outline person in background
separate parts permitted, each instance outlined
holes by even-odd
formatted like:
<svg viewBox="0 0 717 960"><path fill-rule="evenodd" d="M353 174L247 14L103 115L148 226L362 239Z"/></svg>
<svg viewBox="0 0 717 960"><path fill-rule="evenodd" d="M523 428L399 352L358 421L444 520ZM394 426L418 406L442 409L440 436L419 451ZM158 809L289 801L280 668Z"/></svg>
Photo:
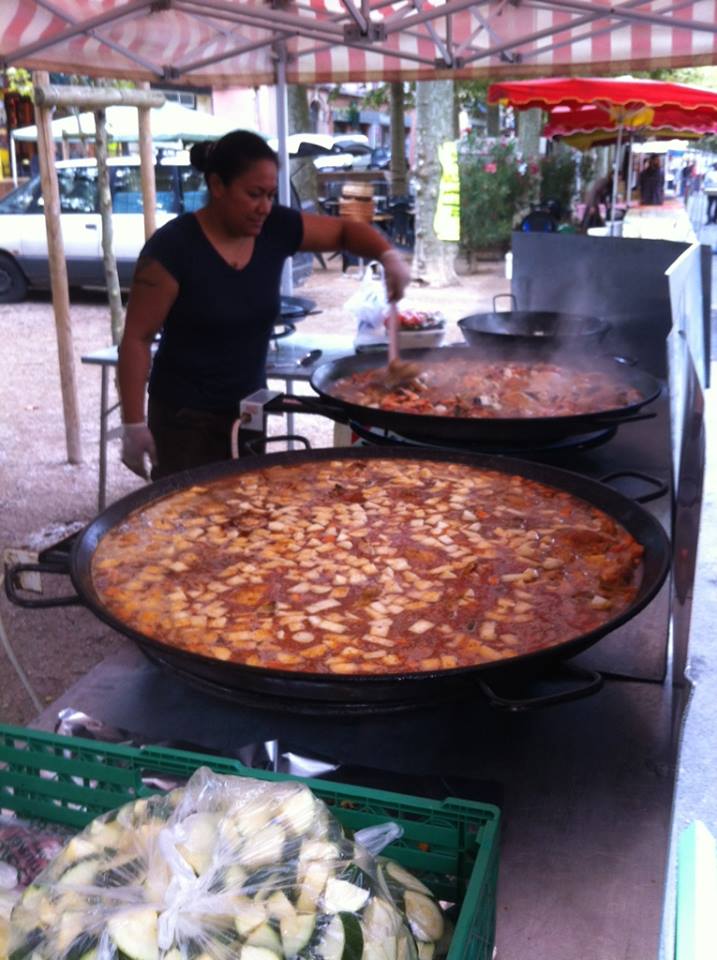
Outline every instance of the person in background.
<svg viewBox="0 0 717 960"><path fill-rule="evenodd" d="M661 205L663 201L663 176L658 155L652 155L643 169L640 175L639 185L640 187L640 202L644 205Z"/></svg>
<svg viewBox="0 0 717 960"><path fill-rule="evenodd" d="M703 180L702 188L707 197L707 215L706 224L713 224L717 222L717 163L714 163L706 173Z"/></svg>
<svg viewBox="0 0 717 960"><path fill-rule="evenodd" d="M382 264L388 300L399 301L409 280L408 265L383 235L368 224L347 219L303 213L277 204L278 157L261 137L246 131L233 131L213 144L196 144L189 155L193 166L204 173L210 197L205 207L169 221L148 240L140 254L130 292L124 333L119 349L118 375L123 424L122 461L135 474L148 478L147 460L152 463L151 479L230 457L230 432L241 399L266 385L265 365L274 322L279 313L281 276L285 260L299 250L312 252L345 251ZM153 362L151 356L153 340L162 331ZM145 420L145 389L149 375L148 415Z"/></svg>
<svg viewBox="0 0 717 960"><path fill-rule="evenodd" d="M594 182L586 194L585 209L581 224L583 230L593 227L603 227L605 223L601 210L602 206L609 217L612 195L612 175L607 174Z"/></svg>

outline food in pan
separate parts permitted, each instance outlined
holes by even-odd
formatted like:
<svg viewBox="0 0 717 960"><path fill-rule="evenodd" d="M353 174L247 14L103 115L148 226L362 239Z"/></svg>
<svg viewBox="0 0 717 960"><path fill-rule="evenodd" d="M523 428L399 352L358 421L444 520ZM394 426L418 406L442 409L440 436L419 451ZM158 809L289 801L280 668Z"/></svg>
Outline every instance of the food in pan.
<svg viewBox="0 0 717 960"><path fill-rule="evenodd" d="M215 775L201 767L183 788L131 802L91 822L34 882L13 911L10 950L11 960L232 960L438 960L448 952L452 924L422 881L393 860L378 859L347 835L328 809L304 784Z"/></svg>
<svg viewBox="0 0 717 960"><path fill-rule="evenodd" d="M182 650L248 666L322 674L404 674L473 666L537 651L585 634L626 610L638 592L642 546L606 513L565 492L516 475L479 469L467 464L416 459L356 458L268 466L181 490L136 511L101 538L92 561L92 579L102 606L133 631Z"/></svg>
<svg viewBox="0 0 717 960"><path fill-rule="evenodd" d="M498 361L459 358L422 363L421 372L410 381L396 386L386 381L382 370L362 371L336 380L331 386L331 394L339 399L362 406L410 414L442 416L460 418L525 418L574 416L619 409L644 400L642 393L605 369L576 368L548 362Z"/></svg>

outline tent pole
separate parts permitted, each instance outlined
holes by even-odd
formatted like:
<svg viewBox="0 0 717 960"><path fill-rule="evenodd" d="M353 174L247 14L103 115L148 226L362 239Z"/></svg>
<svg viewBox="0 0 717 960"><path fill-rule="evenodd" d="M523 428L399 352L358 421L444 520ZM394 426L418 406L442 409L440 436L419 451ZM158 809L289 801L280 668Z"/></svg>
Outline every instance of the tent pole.
<svg viewBox="0 0 717 960"><path fill-rule="evenodd" d="M152 139L150 106L138 106L138 126L141 186L143 199L144 231L146 240L156 232L156 190L154 168L155 163ZM140 89L149 91L149 83L145 82L139 85Z"/></svg>
<svg viewBox="0 0 717 960"><path fill-rule="evenodd" d="M17 156L16 152L17 146L14 135L11 131L10 136L10 151L11 173L14 187L18 186L17 160Z"/></svg>
<svg viewBox="0 0 717 960"><path fill-rule="evenodd" d="M286 76L286 48L284 43L278 43L275 48L277 55L276 109L279 163L279 177L278 186L279 202L286 206L291 206L290 181L290 173L287 142L288 130L288 106ZM293 287L291 260L286 260L282 274L281 291L283 295L291 295Z"/></svg>
<svg viewBox="0 0 717 960"><path fill-rule="evenodd" d="M633 145L633 137L631 132L628 141L628 157L627 172L626 195L626 203L629 210L631 198L632 176L632 171L633 153L632 149Z"/></svg>
<svg viewBox="0 0 717 960"><path fill-rule="evenodd" d="M60 201L51 124L51 113L49 107L37 106L36 111L40 171L48 245L48 252L53 308L55 320L68 461L72 464L82 463L79 404L69 298L69 289L60 218ZM37 72L35 76L35 84L48 84L49 77L47 72Z"/></svg>
<svg viewBox="0 0 717 960"><path fill-rule="evenodd" d="M621 121L618 126L618 135L616 149L616 154L614 162L613 181L610 217L610 236L615 235L615 216L618 188L620 160L620 156L622 144L623 122Z"/></svg>

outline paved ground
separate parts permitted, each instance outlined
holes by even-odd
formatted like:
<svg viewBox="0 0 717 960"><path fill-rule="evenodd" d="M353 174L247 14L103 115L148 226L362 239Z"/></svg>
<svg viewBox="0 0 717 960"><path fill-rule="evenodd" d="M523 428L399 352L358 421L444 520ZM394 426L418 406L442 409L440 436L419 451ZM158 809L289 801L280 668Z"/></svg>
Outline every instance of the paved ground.
<svg viewBox="0 0 717 960"><path fill-rule="evenodd" d="M99 392L100 376L98 368L77 363L77 375L82 423L83 463L75 467L67 464L53 316L49 296L37 295L23 304L0 306L0 408L4 411L0 421L0 550L30 544L39 532L78 521L85 523L96 515ZM11 605L3 595L0 599L0 670L0 722L24 724L95 664L125 642L81 606L39 611L25 611ZM460 284L445 290L412 285L404 302L408 307L442 310L449 321L448 342L461 339L454 322L463 315L490 309L493 294L508 289L501 263L486 263L463 275ZM355 269L342 276L339 259L329 261L326 272L319 267L299 293L315 299L323 313L302 320L301 331L308 333L353 333L354 321L343 306L358 287ZM108 311L100 295L78 293L73 299L72 318L78 357L110 344ZM117 442L110 449L108 501L116 500L142 483L120 464ZM315 445L328 445L333 432L329 423L312 418L298 418L297 428L309 435ZM27 676L32 693L26 689L9 660L8 647ZM59 594L68 590L66 582L48 588Z"/></svg>

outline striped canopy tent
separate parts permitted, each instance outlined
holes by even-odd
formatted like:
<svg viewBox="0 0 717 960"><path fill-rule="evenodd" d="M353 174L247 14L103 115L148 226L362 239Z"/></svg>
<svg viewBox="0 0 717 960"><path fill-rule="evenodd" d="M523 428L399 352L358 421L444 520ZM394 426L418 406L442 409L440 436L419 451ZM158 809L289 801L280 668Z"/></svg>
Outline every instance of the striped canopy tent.
<svg viewBox="0 0 717 960"><path fill-rule="evenodd" d="M100 0L4 0L0 5L0 65L154 81L220 86L273 84L284 77L290 83L363 81L480 76L534 76L708 64L717 62L717 2L713 0L625 0L615 3L574 0L306 0Z"/></svg>

